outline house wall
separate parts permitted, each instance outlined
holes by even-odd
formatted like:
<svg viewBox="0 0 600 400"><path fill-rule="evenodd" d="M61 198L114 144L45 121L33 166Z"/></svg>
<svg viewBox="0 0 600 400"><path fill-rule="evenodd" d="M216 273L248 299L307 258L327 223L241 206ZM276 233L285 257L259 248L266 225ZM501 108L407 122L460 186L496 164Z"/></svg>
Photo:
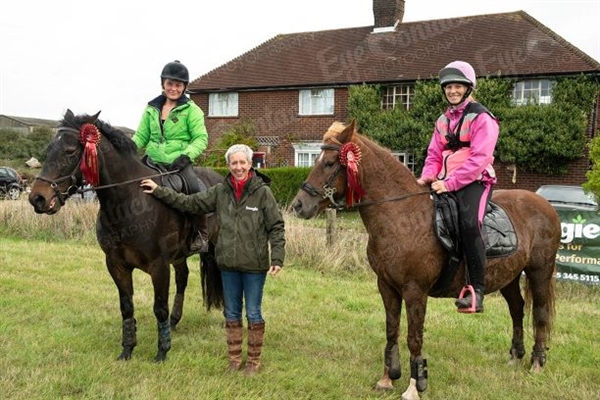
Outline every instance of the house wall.
<svg viewBox="0 0 600 400"><path fill-rule="evenodd" d="M334 121L346 121L348 116L347 105L349 95L347 88L336 88L334 115L306 117L298 115L298 90L239 92L239 117L217 118L208 116L208 94L195 94L190 97L205 111L205 121L211 144L233 125L239 122L241 118L248 118L256 124L256 136L276 136L280 138L279 146L262 147L257 150L266 152L266 167L294 165L294 156L293 141L319 141ZM517 168L516 175L513 167L498 160L494 164L498 179L497 189L523 189L535 191L542 184L556 184L579 185L586 181L585 175L590 166L587 149L584 156L571 164L567 175L553 176L524 172ZM593 133L600 125L600 94L596 102L595 111L590 118L587 134L588 138L593 138Z"/></svg>
<svg viewBox="0 0 600 400"><path fill-rule="evenodd" d="M257 150L266 152L267 166L279 166L294 165L294 156L293 141L320 141L325 131L336 121L346 121L348 114L347 108L348 96L348 88L337 88L335 92L334 105L334 114L321 116L299 116L299 95L297 90L264 91L238 92L239 117L208 117L208 94L192 94L191 98L200 106L205 113L205 122L209 136L209 146L232 126L244 118L248 118L256 125L256 136L276 136L280 138L280 143L275 149L273 146L260 148Z"/></svg>

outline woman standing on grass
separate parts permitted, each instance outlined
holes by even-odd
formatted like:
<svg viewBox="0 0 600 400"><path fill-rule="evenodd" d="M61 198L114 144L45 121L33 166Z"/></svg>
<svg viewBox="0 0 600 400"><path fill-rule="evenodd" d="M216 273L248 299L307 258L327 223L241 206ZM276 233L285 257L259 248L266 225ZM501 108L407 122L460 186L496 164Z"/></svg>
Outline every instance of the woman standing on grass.
<svg viewBox="0 0 600 400"><path fill-rule="evenodd" d="M267 274L276 275L283 265L285 254L285 234L283 217L269 187L270 179L252 168L252 151L247 145L237 144L230 147L225 154L226 161L230 171L224 182L210 188L206 191L189 195L178 193L168 188L158 186L153 180L145 179L141 183L145 193L151 193L157 198L181 211L200 214L215 212L217 216L219 227L216 255L217 264L221 272L224 295L224 307L230 371L241 369L243 329L242 321L243 303L245 299L248 328L248 351L245 369L246 374L253 374L259 370L265 327L265 323L261 310L264 286Z"/></svg>

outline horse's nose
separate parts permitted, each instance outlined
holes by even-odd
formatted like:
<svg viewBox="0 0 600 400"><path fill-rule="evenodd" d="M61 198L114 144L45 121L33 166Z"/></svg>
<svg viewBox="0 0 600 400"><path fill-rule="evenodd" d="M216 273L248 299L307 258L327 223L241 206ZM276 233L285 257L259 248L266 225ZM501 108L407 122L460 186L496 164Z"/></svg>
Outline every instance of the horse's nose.
<svg viewBox="0 0 600 400"><path fill-rule="evenodd" d="M299 199L298 199L294 201L292 205L292 209L297 213L302 209L302 201Z"/></svg>
<svg viewBox="0 0 600 400"><path fill-rule="evenodd" d="M29 200L30 204L34 207L34 211L39 214L44 212L43 209L46 202L44 197L43 196L38 194L39 195L36 195L30 196Z"/></svg>

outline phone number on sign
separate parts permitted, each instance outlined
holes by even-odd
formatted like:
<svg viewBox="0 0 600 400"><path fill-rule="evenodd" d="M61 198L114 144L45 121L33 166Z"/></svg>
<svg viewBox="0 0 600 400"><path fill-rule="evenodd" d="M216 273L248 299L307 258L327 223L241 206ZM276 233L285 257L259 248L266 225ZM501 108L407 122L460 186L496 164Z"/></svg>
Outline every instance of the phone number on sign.
<svg viewBox="0 0 600 400"><path fill-rule="evenodd" d="M600 284L600 276L596 275L581 274L575 273L566 273L556 272L556 278L559 279L578 281L580 282Z"/></svg>

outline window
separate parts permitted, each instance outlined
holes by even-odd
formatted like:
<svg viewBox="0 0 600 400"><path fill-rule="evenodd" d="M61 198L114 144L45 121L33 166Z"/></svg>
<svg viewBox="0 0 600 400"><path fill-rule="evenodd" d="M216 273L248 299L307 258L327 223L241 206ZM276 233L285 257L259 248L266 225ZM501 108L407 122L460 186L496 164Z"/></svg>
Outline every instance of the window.
<svg viewBox="0 0 600 400"><path fill-rule="evenodd" d="M332 115L334 112L334 89L311 89L307 90L301 90L299 93L299 115Z"/></svg>
<svg viewBox="0 0 600 400"><path fill-rule="evenodd" d="M399 85L401 86L386 87L381 104L381 108L385 110L389 110L398 107L403 107L407 110L410 108L414 94L414 87L409 85Z"/></svg>
<svg viewBox="0 0 600 400"><path fill-rule="evenodd" d="M513 104L518 105L531 104L529 103L538 104L550 104L552 100L552 90L555 84L555 82L548 80L529 80L527 81L520 81L515 84L513 90Z"/></svg>
<svg viewBox="0 0 600 400"><path fill-rule="evenodd" d="M216 117L234 116L238 116L238 93L232 92L228 93L213 93L209 94L209 116Z"/></svg>
<svg viewBox="0 0 600 400"><path fill-rule="evenodd" d="M294 159L294 165L297 167L310 167L314 166L314 162L321 152L321 142L317 143L301 143L293 145L295 154Z"/></svg>
<svg viewBox="0 0 600 400"><path fill-rule="evenodd" d="M405 165L414 173L415 165L414 155L410 152L392 152L392 155L396 157L401 162Z"/></svg>

